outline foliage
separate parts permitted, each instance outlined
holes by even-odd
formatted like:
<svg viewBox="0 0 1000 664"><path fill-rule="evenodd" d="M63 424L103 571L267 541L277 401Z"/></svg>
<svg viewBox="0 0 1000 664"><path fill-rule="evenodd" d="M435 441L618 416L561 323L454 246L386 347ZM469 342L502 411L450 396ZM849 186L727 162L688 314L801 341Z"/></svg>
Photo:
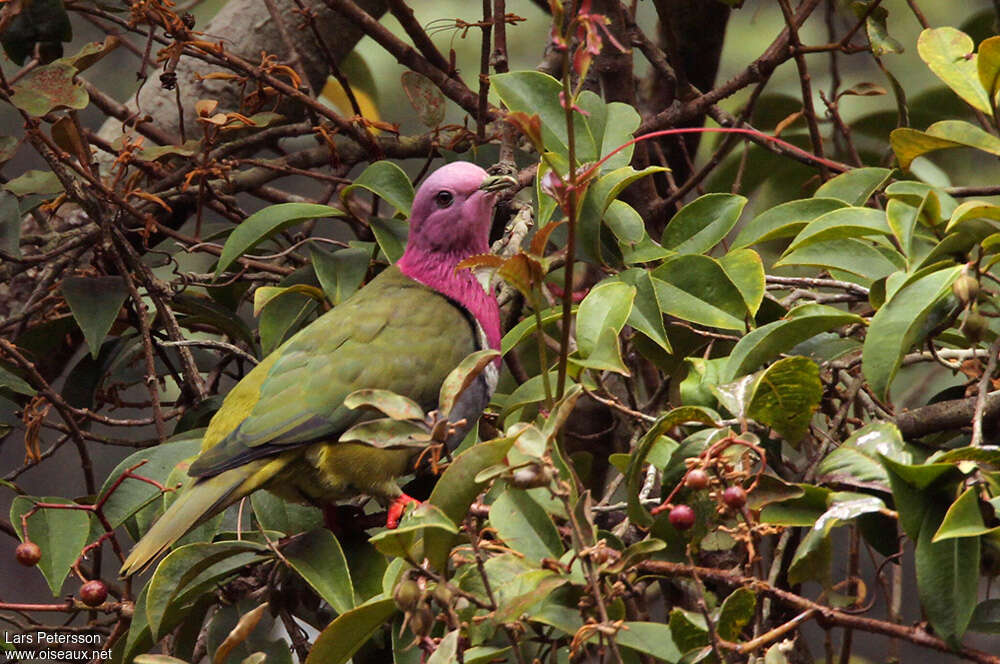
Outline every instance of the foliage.
<svg viewBox="0 0 1000 664"><path fill-rule="evenodd" d="M27 631L38 611L57 613L98 634L116 662L323 662L736 661L803 662L809 647L798 626L813 619L829 633L844 628L841 662L850 656L853 632L881 635L892 654L900 641L982 663L1000 659L968 645L968 632L997 633L997 602L982 591L998 572L1000 509L999 307L1000 188L951 186L948 153L955 150L993 174L1000 149L1000 36L976 39L955 27L925 27L914 48L947 90L948 103L917 102L890 73L891 57L912 46L890 36L889 8L872 1L830 6L831 44L803 48L797 26L822 21L817 1L778 4L789 27L741 74L702 93L685 73L679 55L644 33L626 3L549 0L546 62L537 70L508 71L506 33L523 20L495 1L481 25L447 19L454 30L483 36L481 89L470 89L402 2L389 3L415 50L346 0L329 3L408 67L402 84L425 133L409 137L362 105L327 47L345 107L334 110L309 96L297 52L251 64L198 32L166 2L133 3L127 23L107 7L34 1L0 9L0 41L20 72L4 65L0 97L20 114L24 132L0 139L0 162L12 171L29 147L48 167L5 174L0 199L0 272L7 282L0 346L0 433L8 447L24 442L26 461L9 469L0 487L10 500L9 543L35 542L41 556L29 556L54 598L101 577L112 593L95 608L74 596L56 605L6 589L0 611ZM261 492L185 536L145 577L115 580L111 571L174 498L209 420L233 381L325 310L336 306L403 253L414 189L399 160L469 159L517 173L525 191L499 208L496 250L460 265L490 279L505 312L504 374L485 416L452 458L435 459L436 483L414 476L409 490L426 499L390 531L373 505L351 506L355 528L331 534L319 511ZM164 88L181 60L208 63L212 79L243 90L240 109L219 110L216 99L201 99L171 137L163 117L129 121L114 141L85 126L83 108L125 119L128 114L83 75L120 45L112 36L63 58L61 44L84 16L118 23L125 32L158 34ZM345 403L382 414L347 431L344 440L426 446L459 394L496 355L485 352L468 357L441 389L438 414L392 392L360 390ZM805 52L872 59L888 78L898 108L886 128L840 115L845 96L887 93L869 82L841 91L838 71L822 112L814 106ZM770 134L749 124L774 100L758 96L776 67L795 61L803 95ZM83 491L73 492L51 459L70 442L80 463ZM649 59L648 89L669 82L672 96L629 88L639 56ZM760 85L736 118L715 103L752 84ZM445 125L446 108L469 114L465 125ZM299 10L296 28L315 29L315 14ZM287 175L305 195L269 184ZM44 491L25 488L31 476L45 479ZM862 544L876 565L864 573Z"/></svg>

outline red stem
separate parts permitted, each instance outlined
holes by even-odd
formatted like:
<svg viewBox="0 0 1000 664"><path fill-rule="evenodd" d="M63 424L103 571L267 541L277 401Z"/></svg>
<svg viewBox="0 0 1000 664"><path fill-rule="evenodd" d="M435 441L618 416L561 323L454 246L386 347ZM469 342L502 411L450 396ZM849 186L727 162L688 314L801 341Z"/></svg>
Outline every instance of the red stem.
<svg viewBox="0 0 1000 664"><path fill-rule="evenodd" d="M764 133L754 129L735 127L685 127L654 131L634 138L618 147L588 168L588 169L578 176L577 181L586 181L610 158L625 148L645 140L665 136L698 133L710 133L741 134L756 137L782 147L805 157L814 162L838 172L843 172L845 169L843 164L820 157L784 140Z"/></svg>

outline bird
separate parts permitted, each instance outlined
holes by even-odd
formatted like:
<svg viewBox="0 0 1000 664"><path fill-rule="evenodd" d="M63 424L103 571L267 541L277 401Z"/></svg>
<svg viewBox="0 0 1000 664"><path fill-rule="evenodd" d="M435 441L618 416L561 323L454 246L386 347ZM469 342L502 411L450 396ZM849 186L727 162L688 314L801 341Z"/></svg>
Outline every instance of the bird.
<svg viewBox="0 0 1000 664"><path fill-rule="evenodd" d="M416 501L402 492L395 479L411 472L421 450L405 447L378 447L338 438L367 414L344 406L345 397L359 389L383 389L411 398L428 413L436 407L440 388L448 374L469 355L479 350L499 350L501 336L499 307L495 296L470 269L458 269L462 260L488 252L493 207L498 193L516 183L512 176L492 176L475 164L459 161L438 168L426 178L415 193L406 246L402 256L355 293L292 336L257 365L231 389L205 431L199 455L188 467L192 481L179 490L179 496L135 545L120 570L124 577L142 570L191 529L258 489L266 489L286 500L322 506L361 494L372 496L389 507L387 526L395 528L407 504ZM484 410L497 383L499 356L464 391L448 416L456 429L447 442L453 447Z"/></svg>

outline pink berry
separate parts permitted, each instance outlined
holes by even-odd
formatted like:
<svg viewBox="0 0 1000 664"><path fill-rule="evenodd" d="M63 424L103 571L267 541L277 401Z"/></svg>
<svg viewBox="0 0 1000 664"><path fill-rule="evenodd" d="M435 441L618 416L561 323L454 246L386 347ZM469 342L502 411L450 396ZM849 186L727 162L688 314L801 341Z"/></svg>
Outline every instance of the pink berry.
<svg viewBox="0 0 1000 664"><path fill-rule="evenodd" d="M90 580L81 586L78 593L80 599L85 605L93 607L100 606L107 599L108 593L108 587L102 580Z"/></svg>
<svg viewBox="0 0 1000 664"><path fill-rule="evenodd" d="M37 565L41 557L41 549L36 543L29 541L25 541L18 545L15 550L15 556L18 562L22 565L29 567Z"/></svg>
<svg viewBox="0 0 1000 664"><path fill-rule="evenodd" d="M700 490L704 489L709 485L710 479L707 473L701 469L694 469L688 473L685 479L685 483L687 487L693 490Z"/></svg>
<svg viewBox="0 0 1000 664"><path fill-rule="evenodd" d="M747 495L745 490L739 486L729 486L724 490L722 497L723 502L729 507L733 509L740 509L747 503Z"/></svg>
<svg viewBox="0 0 1000 664"><path fill-rule="evenodd" d="M695 524L695 512L689 505L677 505L670 510L668 517L671 525L678 530L684 531L689 529Z"/></svg>

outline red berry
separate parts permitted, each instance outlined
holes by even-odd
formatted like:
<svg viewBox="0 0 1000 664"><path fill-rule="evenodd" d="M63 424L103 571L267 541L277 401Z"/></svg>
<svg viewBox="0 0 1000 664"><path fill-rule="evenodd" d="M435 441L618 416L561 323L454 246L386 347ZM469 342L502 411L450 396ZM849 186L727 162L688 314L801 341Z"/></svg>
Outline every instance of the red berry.
<svg viewBox="0 0 1000 664"><path fill-rule="evenodd" d="M677 505L670 510L668 517L670 522L673 527L681 531L690 529L695 524L695 512L689 505Z"/></svg>
<svg viewBox="0 0 1000 664"><path fill-rule="evenodd" d="M739 486L729 486L724 490L722 497L723 502L729 507L733 509L740 509L747 503L747 495L745 490Z"/></svg>
<svg viewBox="0 0 1000 664"><path fill-rule="evenodd" d="M40 561L41 555L41 549L36 543L29 541L25 541L17 546L15 552L15 556L18 562L23 565L29 567L35 566Z"/></svg>
<svg viewBox="0 0 1000 664"><path fill-rule="evenodd" d="M107 585L102 580L92 580L85 583L79 590L78 594L81 601L88 606L94 607L99 606L107 599L108 593Z"/></svg>
<svg viewBox="0 0 1000 664"><path fill-rule="evenodd" d="M709 485L710 479L707 473L701 469L693 469L687 475L685 481L687 487L693 490L700 490L704 489Z"/></svg>

